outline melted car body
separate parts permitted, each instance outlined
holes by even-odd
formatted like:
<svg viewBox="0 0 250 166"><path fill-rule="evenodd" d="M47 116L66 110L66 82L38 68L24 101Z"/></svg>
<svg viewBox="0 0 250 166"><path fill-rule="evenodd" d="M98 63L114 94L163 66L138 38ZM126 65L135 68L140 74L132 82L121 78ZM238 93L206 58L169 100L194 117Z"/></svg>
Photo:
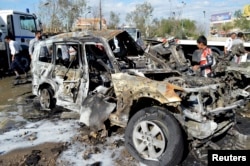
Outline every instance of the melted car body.
<svg viewBox="0 0 250 166"><path fill-rule="evenodd" d="M86 32L78 32L66 33L55 36L39 43L34 52L34 56L32 59L32 72L33 76L32 87L33 94L39 96L42 109L51 110L57 105L80 113L80 121L91 128L95 131L102 130L104 135L106 130L105 121L109 120L111 124L126 128L125 137L125 144L129 151L135 158L144 163L150 165L166 165L171 164L175 165L179 163L183 152L183 138L182 129L186 132L189 140L192 140L191 147L196 148L200 147L213 138L227 132L235 123L235 115L233 110L241 105L243 101L239 100L232 103L224 102L223 97L224 83L213 81L209 84L203 78L199 86L191 86L187 81L199 83L199 79L195 78L185 79L184 81L188 86L182 84L178 86L174 78L178 78L182 75L177 71L172 70L162 59L144 51L129 35L126 31L116 30L104 30L106 31ZM76 53L72 56L69 52L70 48ZM116 41L118 41L119 50L117 47ZM171 146L167 143L172 140ZM169 80L176 84L171 84Z"/></svg>

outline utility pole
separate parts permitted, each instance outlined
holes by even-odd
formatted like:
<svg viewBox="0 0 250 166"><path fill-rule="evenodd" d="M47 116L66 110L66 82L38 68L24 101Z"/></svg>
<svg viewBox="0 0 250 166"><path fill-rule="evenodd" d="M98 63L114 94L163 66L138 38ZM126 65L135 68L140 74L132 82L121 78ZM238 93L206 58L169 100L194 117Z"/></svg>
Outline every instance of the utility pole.
<svg viewBox="0 0 250 166"><path fill-rule="evenodd" d="M205 21L206 17L206 11L203 11L204 17L204 24L203 22L204 26L204 35L206 35L206 25Z"/></svg>
<svg viewBox="0 0 250 166"><path fill-rule="evenodd" d="M100 30L102 30L102 7L101 0L100 0L99 7L100 12L99 10L100 13Z"/></svg>

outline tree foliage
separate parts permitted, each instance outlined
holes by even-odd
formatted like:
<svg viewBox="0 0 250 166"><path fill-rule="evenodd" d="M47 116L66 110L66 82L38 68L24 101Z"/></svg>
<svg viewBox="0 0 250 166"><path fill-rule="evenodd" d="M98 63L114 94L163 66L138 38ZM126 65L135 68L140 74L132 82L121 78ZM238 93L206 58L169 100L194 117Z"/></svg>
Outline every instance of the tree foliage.
<svg viewBox="0 0 250 166"><path fill-rule="evenodd" d="M171 18L167 19L164 19L164 18L160 20L155 19L153 20L150 28L151 30L150 32L151 36L149 37L160 36L175 36L178 38L186 38L192 36L197 36L196 26L195 21L194 21L187 19L176 20Z"/></svg>
<svg viewBox="0 0 250 166"><path fill-rule="evenodd" d="M158 19L153 17L153 9L152 5L148 2L143 2L145 3L135 5L135 9L126 15L127 25L133 26L141 30L143 36L147 37L164 36L175 36L179 38L184 38L194 36L201 34L196 30L199 29L194 21L187 19L181 19L173 17ZM39 8L39 12L38 14L43 24L45 31L53 32L57 32L65 30L70 31L74 22L78 17L83 15L90 11L87 7L86 0L73 0L75 1L67 0L40 0ZM108 24L108 28L115 28L119 26L120 20L119 15L112 11L111 10ZM94 17L99 17L99 7L92 6L91 12Z"/></svg>
<svg viewBox="0 0 250 166"><path fill-rule="evenodd" d="M139 29L141 30L142 34L148 36L149 34L149 27L152 21L151 18L153 12L153 8L152 6L149 2L145 2L142 4L137 4L134 10L126 15L126 21L133 25Z"/></svg>
<svg viewBox="0 0 250 166"><path fill-rule="evenodd" d="M126 21L130 24L128 25L133 25L135 26L142 31L142 33L145 37L164 36L175 36L179 38L185 38L191 36L197 36L196 26L195 21L194 21L187 19L176 19L173 17L168 18L168 19L164 18L160 19L153 18L152 14L153 12L153 8L150 3L146 2L142 3L144 4L137 4L135 10L131 12L126 15Z"/></svg>
<svg viewBox="0 0 250 166"><path fill-rule="evenodd" d="M238 28L244 31L244 30L248 31L246 30L250 30L250 20L249 20L245 17L243 15L241 11L242 10L238 10L236 11L235 11L234 15L236 19L235 19L234 23L234 27Z"/></svg>
<svg viewBox="0 0 250 166"><path fill-rule="evenodd" d="M75 1L67 0L45 0L47 1L40 0L39 7L38 15L42 22L45 29L45 31L55 32L62 31L64 28L68 31L70 31L75 20L83 13L84 9L86 9L86 4L85 0L79 0Z"/></svg>
<svg viewBox="0 0 250 166"><path fill-rule="evenodd" d="M227 33L232 29L234 28L234 24L232 22L228 22L222 25L222 30L226 32Z"/></svg>
<svg viewBox="0 0 250 166"><path fill-rule="evenodd" d="M110 13L109 23L108 28L110 29L114 29L118 27L120 22L120 20L119 15L112 11Z"/></svg>

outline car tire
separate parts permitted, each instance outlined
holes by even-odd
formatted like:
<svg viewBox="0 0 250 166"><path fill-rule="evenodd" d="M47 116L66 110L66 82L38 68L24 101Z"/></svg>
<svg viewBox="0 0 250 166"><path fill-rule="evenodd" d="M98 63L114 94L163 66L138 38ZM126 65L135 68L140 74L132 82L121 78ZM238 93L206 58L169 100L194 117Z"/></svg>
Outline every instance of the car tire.
<svg viewBox="0 0 250 166"><path fill-rule="evenodd" d="M53 96L53 90L50 88L44 88L40 90L40 104L42 109L47 110L53 109L55 106L55 102Z"/></svg>
<svg viewBox="0 0 250 166"><path fill-rule="evenodd" d="M161 165L159 166L168 165L173 166L178 164L182 159L184 148L183 140L182 131L179 124L173 115L170 114L166 109L159 107L147 107L137 112L129 121L125 131L125 145L129 152L134 158L143 163L147 165L151 166Z"/></svg>

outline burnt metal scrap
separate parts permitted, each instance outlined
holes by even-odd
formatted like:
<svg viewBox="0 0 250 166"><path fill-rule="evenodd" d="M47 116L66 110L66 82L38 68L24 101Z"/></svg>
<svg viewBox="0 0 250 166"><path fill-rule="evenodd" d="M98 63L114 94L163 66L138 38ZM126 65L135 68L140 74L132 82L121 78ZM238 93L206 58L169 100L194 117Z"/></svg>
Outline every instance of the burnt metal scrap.
<svg viewBox="0 0 250 166"><path fill-rule="evenodd" d="M249 96L249 92L246 91L249 89L248 83L249 85L249 62L245 62L238 64L232 61L232 58L242 57L240 54L244 53L244 47L237 46L234 52L227 57L221 56L213 52L213 61L212 69L215 75L215 78L208 79L199 77L199 72L194 72L191 68L191 64L195 64L199 63L201 54L200 50L195 50L191 58L184 55L181 48L173 37L162 42L151 40L148 42L150 43L146 51L153 56L157 57L160 59L164 60L165 63L169 65L172 70L177 70L182 74L178 77L172 77L165 79L171 82L180 85L188 87L199 86L210 84L222 82L226 82L228 86L224 89L230 97L234 100L240 96L245 97L245 98ZM244 59L243 57L239 59Z"/></svg>
<svg viewBox="0 0 250 166"><path fill-rule="evenodd" d="M151 54L158 58L163 60L171 69L176 70L183 71L187 70L190 65L191 65L190 60L186 58L182 49L180 45L178 45L177 39L173 38L175 37L171 37L161 42L160 41L148 40L149 45L148 46L146 51Z"/></svg>
<svg viewBox="0 0 250 166"><path fill-rule="evenodd" d="M111 125L115 125L126 128L125 136L126 140L126 144L129 151L135 158L147 164L152 165L158 164L163 165L170 163L179 164L175 158L181 155L171 157L165 157L173 151L168 152L168 147L159 147L158 143L153 141L159 140L165 146L165 139L173 139L173 141L183 141L181 132L177 133L182 128L186 133L193 149L200 147L211 145L216 146L212 143L212 138L222 135L232 128L235 123L235 114L233 110L243 105L244 101L236 97L232 101L229 94L230 90L224 82L219 79L210 79L184 75L179 71L169 68L164 58L155 56L151 53L143 50L125 31L110 31L107 30L98 32L75 32L63 34L49 38L45 41L40 42L34 51L34 56L32 59L32 74L33 72L32 90L35 95L39 96L42 109L51 110L57 105L61 106L80 113L80 121L95 131L103 130L103 136L107 135L107 127L104 122L109 120ZM182 66L190 64L182 57L175 65ZM151 144L157 149L161 149L153 153L147 151L152 148ZM42 50L48 48L49 56L45 57ZM74 48L76 53L72 55L68 53L69 48ZM171 150L180 150L179 153L182 154L183 147L176 147ZM176 142L172 144L181 146L183 142ZM140 144L141 141L145 141L145 145ZM166 131L173 132L170 136ZM174 127L174 129L168 128L170 126Z"/></svg>
<svg viewBox="0 0 250 166"><path fill-rule="evenodd" d="M129 116L133 102L143 98L150 98L156 102L170 106L176 107L180 105L181 99L175 92L174 90L183 90L183 88L170 84L166 82L155 81L144 77L140 77L131 75L124 73L119 73L112 75L112 80L117 100L117 104L116 111L110 115L110 119L113 124L120 126L125 127L129 119Z"/></svg>
<svg viewBox="0 0 250 166"><path fill-rule="evenodd" d="M229 82L230 84L231 95L234 96L240 96L244 97L248 99L250 98L250 84L249 86L250 78L250 62L245 62L238 64L234 64L229 66L228 65L225 71L226 73L225 80Z"/></svg>
<svg viewBox="0 0 250 166"><path fill-rule="evenodd" d="M236 72L234 73L238 72L238 73L243 75L247 78L250 78L250 62L245 62L243 63L242 63L238 65L232 65L227 67L226 70L228 72ZM238 76L236 75L235 75L236 77Z"/></svg>

